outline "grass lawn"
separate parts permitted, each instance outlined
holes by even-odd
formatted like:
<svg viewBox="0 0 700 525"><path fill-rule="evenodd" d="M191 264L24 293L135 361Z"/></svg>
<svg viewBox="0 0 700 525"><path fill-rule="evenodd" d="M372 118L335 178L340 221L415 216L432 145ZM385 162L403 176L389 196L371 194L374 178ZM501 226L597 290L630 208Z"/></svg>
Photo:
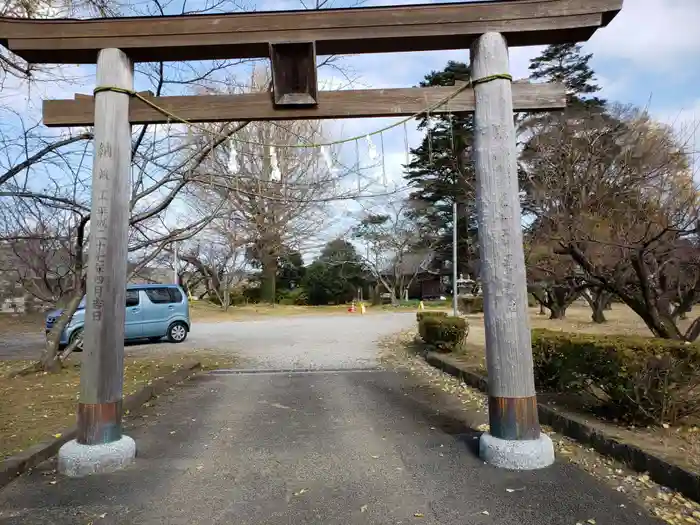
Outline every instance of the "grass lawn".
<svg viewBox="0 0 700 525"><path fill-rule="evenodd" d="M0 313L0 336L8 334L35 333L41 333L45 325L45 314L41 313L21 314Z"/></svg>
<svg viewBox="0 0 700 525"><path fill-rule="evenodd" d="M261 317L279 317L313 315L339 315L348 313L349 304L339 305L315 306L277 305L254 304L230 307L226 312L219 307L206 301L191 301L190 306L190 311L193 321L201 321L216 322L242 320L248 320ZM417 310L419 301L409 301L397 307L386 305L371 306L368 302L365 303L367 314L392 312L403 312ZM425 302L425 308L444 308L448 304L444 302Z"/></svg>
<svg viewBox="0 0 700 525"><path fill-rule="evenodd" d="M0 361L0 459L3 459L30 446L50 438L63 430L72 426L76 420L75 412L79 394L80 366L79 362L69 361L61 371L54 374L42 373L9 378L7 373L29 365L29 361ZM130 395L149 382L162 377L180 367L185 361L198 360L206 370L233 366L232 356L223 357L215 354L193 352L189 354L125 358L124 397Z"/></svg>

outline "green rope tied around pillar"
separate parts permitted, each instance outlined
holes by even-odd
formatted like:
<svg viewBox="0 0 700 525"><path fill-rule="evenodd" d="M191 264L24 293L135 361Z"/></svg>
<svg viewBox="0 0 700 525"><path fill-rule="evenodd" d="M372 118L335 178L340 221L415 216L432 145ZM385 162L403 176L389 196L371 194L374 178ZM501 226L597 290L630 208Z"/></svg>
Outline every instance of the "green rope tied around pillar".
<svg viewBox="0 0 700 525"><path fill-rule="evenodd" d="M484 83L490 82L494 80L501 79L507 80L512 82L513 78L510 74L494 74L490 75L477 79L472 79L469 83L473 86Z"/></svg>

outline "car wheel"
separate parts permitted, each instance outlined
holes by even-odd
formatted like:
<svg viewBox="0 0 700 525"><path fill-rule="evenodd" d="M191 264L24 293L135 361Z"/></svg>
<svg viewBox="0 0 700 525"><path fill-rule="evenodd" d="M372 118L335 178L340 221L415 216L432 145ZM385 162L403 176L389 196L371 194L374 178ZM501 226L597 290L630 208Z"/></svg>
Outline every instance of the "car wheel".
<svg viewBox="0 0 700 525"><path fill-rule="evenodd" d="M172 343L181 343L186 339L187 335L187 327L184 323L180 322L176 322L171 324L168 330L167 336L168 340Z"/></svg>
<svg viewBox="0 0 700 525"><path fill-rule="evenodd" d="M72 333L69 341L69 345L70 345L77 341L77 344L74 349L75 352L83 352L83 329L79 328Z"/></svg>

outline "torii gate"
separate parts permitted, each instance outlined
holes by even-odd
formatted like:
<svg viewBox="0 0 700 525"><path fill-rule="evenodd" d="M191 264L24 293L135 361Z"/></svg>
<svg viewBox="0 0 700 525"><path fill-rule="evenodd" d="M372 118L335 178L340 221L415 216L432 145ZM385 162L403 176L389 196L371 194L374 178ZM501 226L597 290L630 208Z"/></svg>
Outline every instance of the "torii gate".
<svg viewBox="0 0 700 525"><path fill-rule="evenodd" d="M481 458L497 466L514 469L545 468L555 460L551 440L540 431L534 385L517 175L513 112L558 110L566 106L563 85L510 83L507 46L541 45L585 41L600 27L606 26L622 7L623 0L512 0L484 2L416 5L388 7L82 20L44 20L0 19L0 43L30 63L97 63L97 87L94 98L78 95L75 100L45 100L44 123L49 126L94 125L94 151L86 319L77 440L65 444L59 453L59 468L65 474L75 476L115 470L131 462L135 455L135 441L122 434L123 329L126 280L131 124L166 123L171 119L148 102L190 122L411 116L443 100L450 99L430 113L475 112L474 150L477 179L479 238L484 295L490 431L480 437ZM316 55L455 49L471 47L472 91L444 87L318 92L316 76ZM271 58L274 92L234 95L155 97L133 93L133 62L250 58Z"/></svg>

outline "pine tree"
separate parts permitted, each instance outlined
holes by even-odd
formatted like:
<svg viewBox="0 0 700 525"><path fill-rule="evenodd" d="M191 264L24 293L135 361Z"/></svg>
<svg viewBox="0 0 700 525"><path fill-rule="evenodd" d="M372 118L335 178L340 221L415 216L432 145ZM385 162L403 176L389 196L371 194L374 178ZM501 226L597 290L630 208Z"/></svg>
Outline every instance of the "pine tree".
<svg viewBox="0 0 700 525"><path fill-rule="evenodd" d="M458 205L458 272L473 274L476 266L477 234L475 199L475 177L472 159L473 129L473 118L472 114L450 115L439 114L421 117L418 129L425 133L419 148L411 149L411 160L406 169L405 179L412 190L410 196L413 206L413 216L428 230L434 232L434 237L425 241L432 244L436 253L433 263L436 267L442 267L446 261L451 267L452 255L452 245L453 203L456 198ZM442 71L434 71L424 77L420 87L455 85L455 81L470 81L469 67L463 63L450 61Z"/></svg>
<svg viewBox="0 0 700 525"><path fill-rule="evenodd" d="M589 107L601 107L605 106L605 100L593 95L601 90L595 82L595 74L589 63L593 54L582 54L582 47L578 44L555 44L547 47L541 55L531 60L529 68L531 72L530 78L534 80L542 80L561 83L565 85L567 94L567 103L573 107L583 105Z"/></svg>

